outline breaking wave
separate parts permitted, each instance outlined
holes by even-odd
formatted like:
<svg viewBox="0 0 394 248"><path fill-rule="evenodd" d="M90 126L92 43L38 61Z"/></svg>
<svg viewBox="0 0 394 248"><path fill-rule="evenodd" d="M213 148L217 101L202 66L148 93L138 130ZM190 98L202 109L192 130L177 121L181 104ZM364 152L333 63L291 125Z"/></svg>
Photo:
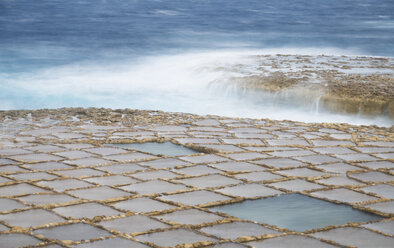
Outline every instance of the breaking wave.
<svg viewBox="0 0 394 248"><path fill-rule="evenodd" d="M210 114L236 117L284 119L307 122L343 122L359 125L370 125L389 126L393 123L387 116L367 117L359 115L341 114L332 113L325 111L319 107L319 96L313 96L312 104L298 104L292 95L246 91L226 82L234 77L254 74L260 65L251 55L277 54L340 55L356 55L359 51L352 52L329 48L325 49L285 49L201 52L146 57L130 60L76 63L64 66L49 68L35 72L8 76L2 90L7 93L3 98L0 108L5 109L21 109L71 107L105 107L161 110L173 112L186 112L200 114Z"/></svg>

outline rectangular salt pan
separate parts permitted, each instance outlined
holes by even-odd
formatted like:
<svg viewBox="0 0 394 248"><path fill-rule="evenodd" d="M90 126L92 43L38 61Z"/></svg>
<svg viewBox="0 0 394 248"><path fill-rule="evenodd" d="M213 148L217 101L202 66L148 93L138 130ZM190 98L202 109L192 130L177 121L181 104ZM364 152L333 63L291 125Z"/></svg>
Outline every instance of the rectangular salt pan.
<svg viewBox="0 0 394 248"><path fill-rule="evenodd" d="M169 157L178 156L183 156L198 153L200 153L189 148L179 145L177 145L171 142L165 142L161 143L157 142L147 142L145 143L141 143L119 144L111 144L111 146L127 149L133 149L141 152L145 152L150 153L156 155L164 155Z"/></svg>
<svg viewBox="0 0 394 248"><path fill-rule="evenodd" d="M297 231L300 232L313 229L320 228L331 225L340 225L351 222L365 222L382 219L379 216L369 213L357 210L349 206L342 204L337 204L299 194L288 194L274 197L255 200L249 200L239 203L226 205L210 208L211 210L225 213L242 219L254 221L265 224L275 225L279 227Z"/></svg>

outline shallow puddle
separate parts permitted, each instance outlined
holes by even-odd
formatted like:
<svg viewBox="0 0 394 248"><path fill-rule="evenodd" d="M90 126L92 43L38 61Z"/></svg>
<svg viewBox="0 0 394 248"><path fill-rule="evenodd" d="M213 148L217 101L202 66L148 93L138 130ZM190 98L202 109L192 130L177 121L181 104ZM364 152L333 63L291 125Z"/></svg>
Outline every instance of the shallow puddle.
<svg viewBox="0 0 394 248"><path fill-rule="evenodd" d="M171 142L165 142L161 143L157 142L148 142L144 143L140 143L122 144L111 144L111 146L116 147L127 149L133 149L138 151L150 153L156 155L163 155L171 157L176 156L182 156L194 154L198 153L200 153L196 151L186 147L179 145L177 145Z"/></svg>
<svg viewBox="0 0 394 248"><path fill-rule="evenodd" d="M320 228L331 225L340 225L351 222L364 222L382 219L379 216L365 212L357 210L349 206L342 204L336 204L326 201L317 199L299 194L287 194L269 198L254 200L249 200L239 203L210 208L212 210L222 212L243 219L255 221L262 223L274 225L282 228L286 228L300 232L311 229Z"/></svg>

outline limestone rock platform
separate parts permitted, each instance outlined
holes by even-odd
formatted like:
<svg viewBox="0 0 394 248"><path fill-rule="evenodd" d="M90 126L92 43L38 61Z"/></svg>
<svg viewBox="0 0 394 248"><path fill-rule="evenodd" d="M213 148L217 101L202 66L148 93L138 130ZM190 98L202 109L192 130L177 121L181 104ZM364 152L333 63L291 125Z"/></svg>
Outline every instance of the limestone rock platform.
<svg viewBox="0 0 394 248"><path fill-rule="evenodd" d="M28 247L213 247L394 247L394 129L371 126L354 126L346 124L320 124L262 119L248 119L136 110L86 109L0 111L0 248ZM295 193L333 203L344 205L373 214L380 219L313 228L301 232L272 224L248 220L217 211L212 208L257 199L263 199ZM194 150L194 154L170 156L127 148L128 143L169 142Z"/></svg>

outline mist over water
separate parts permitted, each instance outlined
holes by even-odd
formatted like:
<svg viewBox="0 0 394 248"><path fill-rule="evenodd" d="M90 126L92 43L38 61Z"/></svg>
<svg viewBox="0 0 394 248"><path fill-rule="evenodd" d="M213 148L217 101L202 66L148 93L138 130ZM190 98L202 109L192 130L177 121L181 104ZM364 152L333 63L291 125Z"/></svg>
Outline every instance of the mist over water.
<svg viewBox="0 0 394 248"><path fill-rule="evenodd" d="M286 96L256 94L244 91L224 83L228 78L253 73L258 64L247 55L272 54L353 55L394 56L394 4L390 1L371 1L363 0L341 1L264 1L260 0L230 1L187 0L171 1L146 0L142 1L55 1L0 0L0 109L24 109L70 107L96 107L154 109L169 111L244 117L282 119L312 122L345 122L355 124L374 124L388 126L394 124L389 119L329 113L319 108L318 97L313 105L307 106L286 101ZM233 70L239 65L243 65L242 70Z"/></svg>

